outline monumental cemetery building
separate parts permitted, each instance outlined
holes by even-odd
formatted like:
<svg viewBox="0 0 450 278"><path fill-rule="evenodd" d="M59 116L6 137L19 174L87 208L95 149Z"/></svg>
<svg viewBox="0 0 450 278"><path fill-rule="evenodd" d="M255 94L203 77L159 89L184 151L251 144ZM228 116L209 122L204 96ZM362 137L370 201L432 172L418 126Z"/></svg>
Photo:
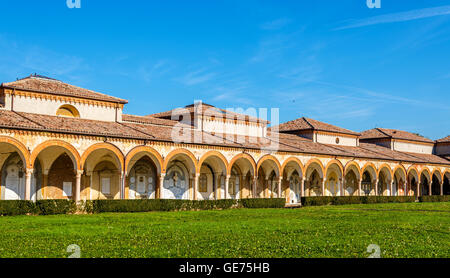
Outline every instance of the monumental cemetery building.
<svg viewBox="0 0 450 278"><path fill-rule="evenodd" d="M74 86L54 79L37 75L0 85L0 200L74 199L78 201L100 199L186 199L199 200L233 198L285 198L287 203L298 203L301 196L362 196L371 195L394 196L450 195L450 136L436 141L406 131L378 128L359 133L308 118L300 118L268 128L270 122L264 119L218 108L201 102L178 109L145 116L123 114L126 100Z"/></svg>

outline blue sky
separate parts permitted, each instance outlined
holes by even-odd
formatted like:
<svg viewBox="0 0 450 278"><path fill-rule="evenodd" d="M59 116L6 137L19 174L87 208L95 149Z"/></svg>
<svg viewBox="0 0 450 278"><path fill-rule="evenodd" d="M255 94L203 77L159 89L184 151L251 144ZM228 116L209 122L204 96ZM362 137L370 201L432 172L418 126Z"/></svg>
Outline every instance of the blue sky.
<svg viewBox="0 0 450 278"><path fill-rule="evenodd" d="M68 9L65 0L0 0L1 21L0 34L0 82L8 82L35 72L83 87L127 99L126 113L144 115L180 107L198 100L224 108L280 108L280 122L306 116L357 131L378 127L401 129L419 133L434 140L450 134L450 1L419 0L415 1L381 0L381 9L368 9L365 0L319 1L242 1L227 0L201 1L81 0L81 9Z"/></svg>

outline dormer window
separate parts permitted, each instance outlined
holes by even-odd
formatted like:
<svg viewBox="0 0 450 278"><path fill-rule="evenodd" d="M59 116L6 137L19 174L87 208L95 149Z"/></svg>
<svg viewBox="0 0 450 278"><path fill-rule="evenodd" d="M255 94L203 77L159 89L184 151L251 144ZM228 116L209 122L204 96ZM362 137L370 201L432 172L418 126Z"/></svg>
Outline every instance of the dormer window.
<svg viewBox="0 0 450 278"><path fill-rule="evenodd" d="M70 105L63 105L57 110L56 115L62 117L76 118L80 118L80 115L78 111L74 106Z"/></svg>

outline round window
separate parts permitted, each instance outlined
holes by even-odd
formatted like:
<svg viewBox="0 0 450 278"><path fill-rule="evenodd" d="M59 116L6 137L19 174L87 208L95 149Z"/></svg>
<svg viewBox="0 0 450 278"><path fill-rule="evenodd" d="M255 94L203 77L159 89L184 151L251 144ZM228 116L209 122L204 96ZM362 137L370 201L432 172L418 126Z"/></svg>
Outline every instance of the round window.
<svg viewBox="0 0 450 278"><path fill-rule="evenodd" d="M339 144L340 143L340 139L338 138L336 138L336 144Z"/></svg>

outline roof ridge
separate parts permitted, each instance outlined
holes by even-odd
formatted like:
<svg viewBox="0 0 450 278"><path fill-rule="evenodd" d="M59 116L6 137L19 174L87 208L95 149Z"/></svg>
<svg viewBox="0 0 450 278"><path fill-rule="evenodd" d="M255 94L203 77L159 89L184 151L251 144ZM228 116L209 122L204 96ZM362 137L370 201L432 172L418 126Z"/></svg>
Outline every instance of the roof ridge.
<svg viewBox="0 0 450 278"><path fill-rule="evenodd" d="M390 135L386 133L380 128L376 127L378 128L374 128L377 130L388 137L392 139L393 137Z"/></svg>
<svg viewBox="0 0 450 278"><path fill-rule="evenodd" d="M302 118L312 129L316 129L308 120L306 117L302 117Z"/></svg>

